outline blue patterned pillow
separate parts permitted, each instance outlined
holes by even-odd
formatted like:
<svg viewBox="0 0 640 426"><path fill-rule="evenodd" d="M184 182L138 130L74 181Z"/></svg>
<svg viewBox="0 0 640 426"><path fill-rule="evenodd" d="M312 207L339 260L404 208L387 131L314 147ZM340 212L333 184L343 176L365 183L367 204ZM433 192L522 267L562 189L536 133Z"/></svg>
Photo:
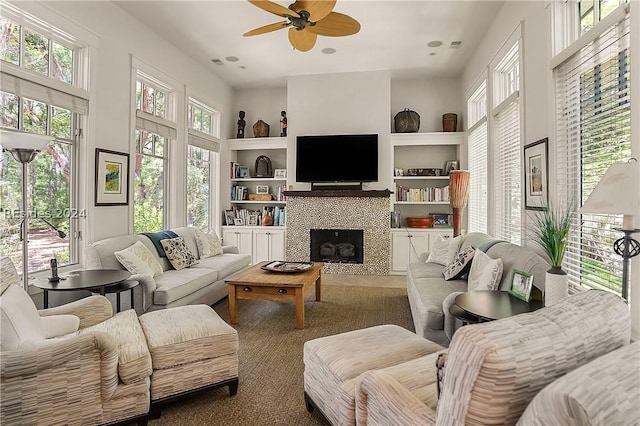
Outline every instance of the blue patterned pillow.
<svg viewBox="0 0 640 426"><path fill-rule="evenodd" d="M174 269L179 270L183 269L198 263L196 256L190 251L185 242L184 238L180 236L176 238L160 240L160 242L165 251L167 257Z"/></svg>
<svg viewBox="0 0 640 426"><path fill-rule="evenodd" d="M475 248L470 246L464 249L457 254L454 259L443 271L443 275L445 280L450 280L459 279L469 272L475 252Z"/></svg>

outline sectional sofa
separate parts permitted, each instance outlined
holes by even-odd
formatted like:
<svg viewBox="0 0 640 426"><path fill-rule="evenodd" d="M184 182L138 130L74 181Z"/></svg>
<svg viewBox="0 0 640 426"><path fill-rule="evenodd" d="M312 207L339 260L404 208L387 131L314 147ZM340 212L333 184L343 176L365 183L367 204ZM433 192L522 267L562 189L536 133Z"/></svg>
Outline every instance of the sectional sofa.
<svg viewBox="0 0 640 426"><path fill-rule="evenodd" d="M180 227L170 230L179 236L183 237L188 248L198 258L198 263L181 270L175 270L165 256L161 258L151 239L141 234L113 237L94 242L86 249L86 269L126 269L113 253L126 249L139 241L147 247L155 259L162 267L162 273L153 276L137 274L132 275L130 279L139 281L140 285L135 288L135 310L140 314L149 311L193 304L205 304L210 305L227 296L227 286L223 280L228 276L242 269L251 263L250 255L240 254L236 246L222 246L223 253L212 257L202 258L196 240L196 229L192 227Z"/></svg>
<svg viewBox="0 0 640 426"><path fill-rule="evenodd" d="M448 346L456 326L455 318L449 313L449 307L453 304L455 297L461 292L467 291L467 278L447 281L442 277L445 266L434 263L426 263L429 253L421 253L418 261L410 263L407 268L407 292L416 334L446 347ZM512 274L514 269L534 275L533 285L539 290L538 297L544 292L545 274L551 266L545 259L530 249L494 238L484 233L473 232L463 236L459 252L470 246L483 251L491 258L501 258L503 262L503 271L498 290L508 290L511 285Z"/></svg>

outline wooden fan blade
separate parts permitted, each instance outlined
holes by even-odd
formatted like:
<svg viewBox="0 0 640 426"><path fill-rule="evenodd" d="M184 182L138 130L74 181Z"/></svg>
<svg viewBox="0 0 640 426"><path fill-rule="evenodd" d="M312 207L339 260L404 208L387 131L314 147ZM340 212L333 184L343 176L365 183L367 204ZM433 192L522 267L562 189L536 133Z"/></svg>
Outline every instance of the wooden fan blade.
<svg viewBox="0 0 640 426"><path fill-rule="evenodd" d="M266 0L247 0L252 4L266 11L279 16L284 17L288 16L299 17L300 15L295 11L285 7L273 2Z"/></svg>
<svg viewBox="0 0 640 426"><path fill-rule="evenodd" d="M254 29L243 34L246 38L248 36L252 36L266 33L278 30L286 27L290 25L290 23L286 22L281 22L270 24L260 27Z"/></svg>
<svg viewBox="0 0 640 426"><path fill-rule="evenodd" d="M309 21L314 22L318 21L324 18L331 13L336 4L336 0L296 0L293 6L293 9L298 12L302 10L306 10L310 14Z"/></svg>
<svg viewBox="0 0 640 426"><path fill-rule="evenodd" d="M290 42L295 49L305 52L311 50L314 46L317 39L317 35L308 31L304 30L298 30L295 28L290 28L288 36Z"/></svg>
<svg viewBox="0 0 640 426"><path fill-rule="evenodd" d="M334 37L352 35L358 32L361 27L359 22L347 15L335 12L331 12L330 14L320 21L319 21L314 25L307 25L305 29L313 33L318 35Z"/></svg>

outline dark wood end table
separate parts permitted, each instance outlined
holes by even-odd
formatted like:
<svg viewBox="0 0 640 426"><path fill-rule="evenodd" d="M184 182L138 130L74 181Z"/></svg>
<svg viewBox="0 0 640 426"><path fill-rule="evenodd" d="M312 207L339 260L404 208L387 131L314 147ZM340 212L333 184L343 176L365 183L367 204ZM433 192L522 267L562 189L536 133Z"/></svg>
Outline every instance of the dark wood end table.
<svg viewBox="0 0 640 426"><path fill-rule="evenodd" d="M124 281L132 275L127 270L109 269L100 269L98 270L83 270L73 271L65 275L62 275L60 281L54 282L50 281L46 278L40 278L35 280L34 285L43 290L44 308L48 308L48 291L69 291L86 290L105 295L108 287L116 285Z"/></svg>
<svg viewBox="0 0 640 426"><path fill-rule="evenodd" d="M471 291L462 293L455 298L455 302L450 309L450 313L459 319L468 324L491 321L506 318L523 313L535 311L543 306L542 301L532 300L526 302L515 297L505 291L478 290L480 291Z"/></svg>

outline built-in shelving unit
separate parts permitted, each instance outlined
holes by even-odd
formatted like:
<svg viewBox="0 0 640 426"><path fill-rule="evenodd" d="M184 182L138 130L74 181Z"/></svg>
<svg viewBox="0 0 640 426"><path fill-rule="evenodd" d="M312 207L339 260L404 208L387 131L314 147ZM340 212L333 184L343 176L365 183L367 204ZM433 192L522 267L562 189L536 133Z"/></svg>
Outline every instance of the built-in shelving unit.
<svg viewBox="0 0 640 426"><path fill-rule="evenodd" d="M392 180L396 185L392 201L393 211L400 211L403 223L406 217L415 216L426 216L430 214L450 214L447 190L449 178L445 173L445 162L460 159L460 146L465 142L465 132L431 132L429 133L391 133L391 156L393 176ZM433 176L419 176L407 175L409 169L442 169L441 175ZM403 175L397 175L400 169Z"/></svg>

